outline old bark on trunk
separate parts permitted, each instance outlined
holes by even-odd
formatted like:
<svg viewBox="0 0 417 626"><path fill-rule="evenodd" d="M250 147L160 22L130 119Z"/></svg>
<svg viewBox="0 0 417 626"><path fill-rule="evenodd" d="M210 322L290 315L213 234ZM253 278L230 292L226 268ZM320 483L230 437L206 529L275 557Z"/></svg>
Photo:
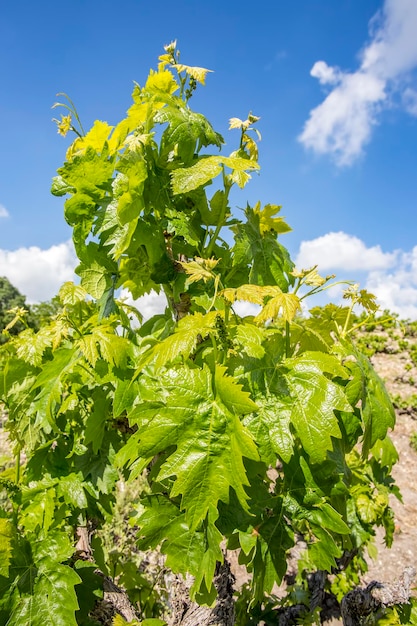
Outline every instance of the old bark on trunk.
<svg viewBox="0 0 417 626"><path fill-rule="evenodd" d="M177 576L172 587L171 605L172 613L169 622L169 626L234 626L235 620L235 616L233 596L233 587L235 580L228 562L226 558L223 564L217 566L214 583L218 593L215 606L213 607L201 606L190 600L189 591L192 584L192 579L188 577L187 579Z"/></svg>
<svg viewBox="0 0 417 626"><path fill-rule="evenodd" d="M364 589L358 588L348 593L343 599L341 605L342 618L344 626L359 626L363 623L363 619L372 613L376 613L380 609L400 604L408 603L410 596L410 587L416 573L413 567L407 567L399 580L393 583L381 583L373 581Z"/></svg>

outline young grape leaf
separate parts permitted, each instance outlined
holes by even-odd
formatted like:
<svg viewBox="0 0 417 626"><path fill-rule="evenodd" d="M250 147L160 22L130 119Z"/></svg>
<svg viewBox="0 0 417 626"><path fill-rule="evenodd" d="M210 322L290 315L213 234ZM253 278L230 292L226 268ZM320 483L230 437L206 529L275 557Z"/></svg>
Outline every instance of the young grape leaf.
<svg viewBox="0 0 417 626"><path fill-rule="evenodd" d="M27 540L20 537L13 556L13 579L10 584L4 580L0 581L0 616L2 611L6 612L8 619L7 624L13 626L77 626L75 613L78 609L78 604L74 587L82 581L73 569L61 562L71 557L74 549L66 532L55 532L47 533L42 533L38 535L29 535Z"/></svg>
<svg viewBox="0 0 417 626"><path fill-rule="evenodd" d="M204 534L200 532L191 532L183 513L163 495L156 494L144 497L143 502L146 510L140 516L137 521L140 531L139 549L156 548L159 544L163 553L167 555L167 565L175 572L188 572L194 576L198 573L205 550Z"/></svg>
<svg viewBox="0 0 417 626"><path fill-rule="evenodd" d="M393 428L395 424L395 413L391 400L385 387L382 381L373 368L367 357L351 347L349 351L354 354L357 362L347 361L346 366L350 368L353 374L353 379L349 382L348 387L349 393L357 396L361 401L361 412L365 429L363 447L363 454L365 457L377 441L385 438L389 428Z"/></svg>
<svg viewBox="0 0 417 626"><path fill-rule="evenodd" d="M198 340L213 331L215 327L216 319L218 315L218 311L213 311L204 315L198 312L191 315L186 316L179 321L174 333L170 335L161 342L155 345L144 353L139 362L137 371L140 371L146 365L152 363L159 369L181 356L188 357L196 347Z"/></svg>
<svg viewBox="0 0 417 626"><path fill-rule="evenodd" d="M290 274L294 267L287 250L277 241L275 233L267 232L262 235L259 215L249 206L245 210L246 223L239 222L231 227L235 235L235 244L232 249L234 267L240 267L249 268L248 280L240 282L249 282L256 285L278 285L284 293L288 291L288 285L293 283L293 278Z"/></svg>
<svg viewBox="0 0 417 626"><path fill-rule="evenodd" d="M255 214L259 216L260 231L262 235L272 231L278 234L288 233L293 229L285 222L283 217L275 217L280 211L282 207L277 205L269 204L265 205L263 209L261 209L261 205L259 201L253 209Z"/></svg>
<svg viewBox="0 0 417 626"><path fill-rule="evenodd" d="M294 438L290 428L292 407L289 399L284 396L280 397L276 395L266 398L263 396L255 399L259 410L245 417L243 422L250 432L258 444L261 459L271 466L275 466L278 458L288 462L293 454Z"/></svg>
<svg viewBox="0 0 417 626"><path fill-rule="evenodd" d="M10 560L12 553L12 540L14 532L12 523L8 519L0 518L0 575L7 578L9 574L9 566Z"/></svg>
<svg viewBox="0 0 417 626"><path fill-rule="evenodd" d="M220 174L224 165L235 171L242 172L249 170L255 170L259 169L259 165L255 162L238 157L209 156L211 157L201 157L193 166L186 168L179 168L172 173L172 186L174 194L181 194L186 193L204 185Z"/></svg>
<svg viewBox="0 0 417 626"><path fill-rule="evenodd" d="M171 370L163 377L164 391L168 394L163 404L147 410L147 404L143 405L144 414L143 423L140 422L140 405L135 409L140 435L137 450L137 457L149 458L167 449L174 440L177 447L167 458L159 471L158 478L163 480L172 476L176 477L170 496L182 495L181 505L186 511L186 518L191 530L195 529L206 516L210 505L214 505L220 500L228 503L230 486L234 489L242 505L247 508L247 496L243 486L248 484L243 457L257 459L258 455L256 447L248 432L242 425L238 415L253 410L254 405L239 385L230 380L223 380L225 371L221 368L213 379L210 369L191 369L185 367ZM225 405L225 392L229 396Z"/></svg>
<svg viewBox="0 0 417 626"><path fill-rule="evenodd" d="M304 448L309 455L313 463L318 463L326 459L327 451L332 449L332 437L340 438L341 434L337 418L334 412L336 410L351 412L352 409L341 387L328 379L323 373L318 364L308 360L304 361L301 356L284 362L289 369L284 373L292 401L291 422L295 428Z"/></svg>

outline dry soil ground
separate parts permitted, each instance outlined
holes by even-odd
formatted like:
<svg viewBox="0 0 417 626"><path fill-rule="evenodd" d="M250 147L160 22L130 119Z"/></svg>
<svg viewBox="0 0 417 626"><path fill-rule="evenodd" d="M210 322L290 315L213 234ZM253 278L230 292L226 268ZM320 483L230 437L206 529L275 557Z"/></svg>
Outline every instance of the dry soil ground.
<svg viewBox="0 0 417 626"><path fill-rule="evenodd" d="M417 412L396 410L397 422L391 436L399 454L399 461L393 469L393 474L402 494L403 499L402 503L393 497L391 504L395 513L396 531L393 545L390 550L385 547L382 538L382 532L378 534L377 542L378 550L378 555L375 561L370 560L370 569L366 576L367 583L374 579L381 581L391 581L399 576L407 565L417 567L417 452L410 446L410 438L412 434L417 432ZM408 352L404 351L396 354L375 354L371 359L375 368L386 384L388 391L393 395L406 399L417 393L417 368L413 365Z"/></svg>

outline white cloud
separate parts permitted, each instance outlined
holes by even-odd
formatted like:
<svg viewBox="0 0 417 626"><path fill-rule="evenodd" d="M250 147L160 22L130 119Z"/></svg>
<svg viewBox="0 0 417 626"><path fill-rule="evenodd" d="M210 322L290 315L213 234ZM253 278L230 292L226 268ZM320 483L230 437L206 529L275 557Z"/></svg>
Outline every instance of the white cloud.
<svg viewBox="0 0 417 626"><path fill-rule="evenodd" d="M330 270L362 271L381 270L394 267L398 254L397 252L388 253L383 251L379 245L368 248L359 238L342 232L331 232L312 240L301 242L300 249L295 262L298 269L307 269L317 264L320 273Z"/></svg>
<svg viewBox="0 0 417 626"><path fill-rule="evenodd" d="M343 269L343 276L338 276L342 279L351 279L356 282L360 282L361 286L377 296L377 301L382 311L386 309L399 314L401 319L408 319L417 320L417 245L410 253L398 250L391 252L384 252L380 246L367 247L363 241L356 237L342 232L327 234L314 240L302 242L296 259L297 268L308 268L318 264L318 270L320 274L333 273L339 274ZM343 287L339 285L325 292L327 297L334 302L342 302ZM323 298L318 299L313 304L324 304Z"/></svg>
<svg viewBox="0 0 417 626"><path fill-rule="evenodd" d="M0 218L5 218L9 217L9 214L5 206L1 204L0 205Z"/></svg>
<svg viewBox="0 0 417 626"><path fill-rule="evenodd" d="M44 250L38 247L21 248L11 251L0 249L0 275L7 277L12 284L27 298L28 303L34 303L51 299L58 291L62 283L74 279L74 271L77 261L72 242L60 243Z"/></svg>
<svg viewBox="0 0 417 626"><path fill-rule="evenodd" d="M345 72L322 61L315 62L310 74L317 78L322 85L334 85L333 89L319 106L312 110L301 134L298 139L306 147L320 154L331 154L339 165L349 165L362 153L363 148L370 139L373 126L378 123L380 111L391 104L391 94L397 93L402 96L404 105L407 111L415 115L417 110L415 91L408 86L410 78L409 73L417 67L417 0L385 0L383 10L374 17L370 24L371 40L360 55L361 61L359 68L354 72Z"/></svg>
<svg viewBox="0 0 417 626"><path fill-rule="evenodd" d="M319 80L320 84L335 84L341 81L341 73L339 68L333 67L328 66L326 62L322 61L316 62L311 70L310 74Z"/></svg>
<svg viewBox="0 0 417 626"><path fill-rule="evenodd" d="M122 289L119 298L128 304L137 308L142 315L144 322L155 315L164 313L167 303L166 295L161 291L159 294L152 290L151 292L135 300L132 297L130 291L126 289Z"/></svg>
<svg viewBox="0 0 417 626"><path fill-rule="evenodd" d="M406 319L417 320L417 247L416 245L410 253L402 253L398 263L391 272L377 271L370 272L367 279L366 288L377 296L380 305L382 309L388 309L393 312L398 313L402 319Z"/></svg>

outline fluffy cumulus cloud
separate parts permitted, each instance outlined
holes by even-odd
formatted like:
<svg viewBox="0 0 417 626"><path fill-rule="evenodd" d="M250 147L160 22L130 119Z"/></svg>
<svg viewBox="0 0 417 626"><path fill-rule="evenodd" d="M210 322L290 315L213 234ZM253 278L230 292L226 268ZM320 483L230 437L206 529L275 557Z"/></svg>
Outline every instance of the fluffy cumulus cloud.
<svg viewBox="0 0 417 626"><path fill-rule="evenodd" d="M373 126L378 123L379 113L386 107L391 106L393 94L399 94L405 109L412 115L417 115L417 93L411 85L413 78L412 72L417 68L417 0L385 0L383 8L370 22L370 41L361 52L359 68L354 72L349 72L330 66L324 61L315 62L310 74L330 90L322 103L312 110L299 139L304 146L320 154L331 154L339 165L350 165L362 152L364 147L370 139Z"/></svg>
<svg viewBox="0 0 417 626"><path fill-rule="evenodd" d="M380 246L367 247L359 238L342 232L331 232L312 240L302 242L296 260L297 267L306 269L317 264L322 272L330 270L363 271L384 270L395 265L398 252L389 253L383 252Z"/></svg>
<svg viewBox="0 0 417 626"><path fill-rule="evenodd" d="M1 204L0 205L0 218L5 218L9 217L9 214L5 206Z"/></svg>
<svg viewBox="0 0 417 626"><path fill-rule="evenodd" d="M316 239L302 242L295 260L298 268L308 268L318 264L318 269L321 274L335 273L340 275L343 269L343 279L349 278L360 281L362 287L375 294L382 310L386 309L399 314L402 319L408 319L417 320L417 245L410 253L399 250L385 253L380 246L367 247L365 243L356 237L342 232L330 233ZM338 287L326 292L333 301L340 301L342 296L342 288Z"/></svg>
<svg viewBox="0 0 417 626"><path fill-rule="evenodd" d="M0 249L0 276L5 276L27 299L28 303L35 303L51 299L58 291L63 282L75 279L74 270L77 262L72 243L68 241L51 247L47 249L36 247L21 248L11 251Z"/></svg>
<svg viewBox="0 0 417 626"><path fill-rule="evenodd" d="M382 308L388 309L399 314L402 319L406 319L417 320L417 247L416 245L410 253L402 253L397 264L389 271L380 271L376 270L369 273L366 285L366 288L377 296Z"/></svg>

